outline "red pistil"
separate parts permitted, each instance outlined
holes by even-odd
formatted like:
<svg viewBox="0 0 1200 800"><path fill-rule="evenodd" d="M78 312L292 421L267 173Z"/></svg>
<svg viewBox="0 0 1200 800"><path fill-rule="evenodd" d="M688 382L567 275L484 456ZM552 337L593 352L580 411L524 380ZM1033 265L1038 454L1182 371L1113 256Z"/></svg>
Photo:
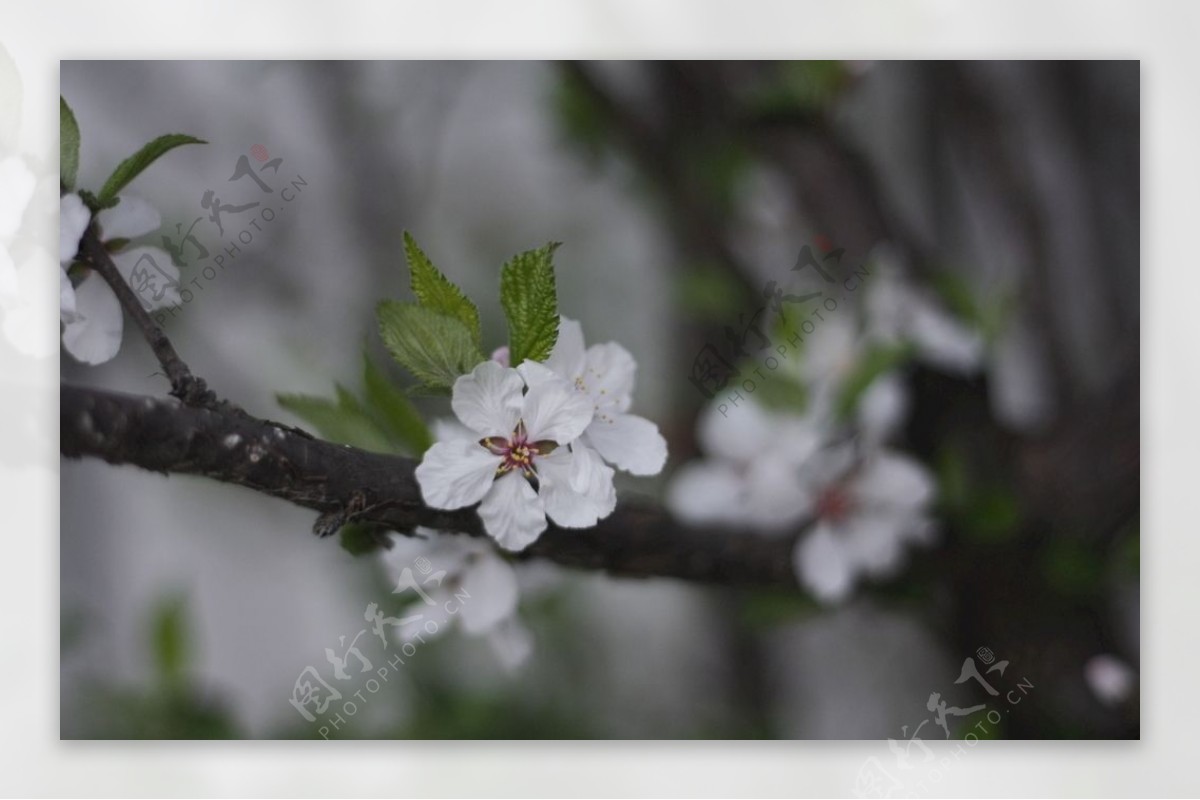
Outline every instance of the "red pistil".
<svg viewBox="0 0 1200 800"><path fill-rule="evenodd" d="M816 505L816 515L820 518L835 522L843 521L853 508L853 501L846 489L839 485L832 485L822 490L818 497Z"/></svg>
<svg viewBox="0 0 1200 800"><path fill-rule="evenodd" d="M495 455L503 457L503 461L497 470L497 474L504 474L510 471L519 470L528 478L536 478L534 463L535 456L550 454L557 446L556 442L548 440L529 443L523 419L518 424L511 437L496 436L483 438L478 443Z"/></svg>

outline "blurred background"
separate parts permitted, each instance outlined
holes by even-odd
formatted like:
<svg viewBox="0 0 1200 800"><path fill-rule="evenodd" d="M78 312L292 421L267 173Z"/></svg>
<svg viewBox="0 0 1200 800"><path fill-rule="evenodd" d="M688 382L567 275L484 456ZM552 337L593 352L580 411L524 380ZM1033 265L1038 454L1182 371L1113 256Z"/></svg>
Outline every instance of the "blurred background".
<svg viewBox="0 0 1200 800"><path fill-rule="evenodd" d="M115 164L153 136L179 130L210 142L167 155L130 188L162 211L164 233L178 242L197 216L196 238L215 255L248 225L208 226L202 196L213 189L229 204L257 190L247 181L228 182L237 159L259 147L281 162L269 179L295 193L209 280L198 266L181 267L194 298L164 318L167 331L196 374L252 413L303 425L275 402L277 392L332 396L334 382L358 389L364 348L400 382L375 334L375 302L408 293L400 237L406 229L481 308L485 341L503 341L497 270L510 255L555 239L560 310L582 322L589 341L621 341L639 360L634 410L659 423L672 455L661 477L621 482L620 491L663 499L686 463L711 456L696 430L710 402L691 380L696 352L760 309L769 280L798 289L797 253L843 248L842 264L890 263L923 298L983 342L969 370L911 357L886 365L906 398L889 440L936 479L936 538L910 552L901 567L832 604L803 593L705 587L666 579L622 580L531 563L518 566L531 654L513 668L482 641L455 631L428 644L337 729L321 732L288 702L299 674L360 630L366 603L387 603L394 580L381 558L311 536L313 513L214 482L64 460L61 473L61 733L63 737L448 738L894 738L903 744L929 716L931 693L964 710L990 700L978 683L960 682L964 661L1008 663L996 684L1032 686L985 733L1000 738L1135 738L1139 736L1139 68L1137 63L470 63L63 62L61 85L83 131L79 185L97 187ZM92 369L63 356L63 381L161 396L167 387L146 347L128 331L117 359ZM430 418L447 414L444 401L420 399ZM952 713L946 736L970 732ZM931 722L919 736L944 738Z"/></svg>

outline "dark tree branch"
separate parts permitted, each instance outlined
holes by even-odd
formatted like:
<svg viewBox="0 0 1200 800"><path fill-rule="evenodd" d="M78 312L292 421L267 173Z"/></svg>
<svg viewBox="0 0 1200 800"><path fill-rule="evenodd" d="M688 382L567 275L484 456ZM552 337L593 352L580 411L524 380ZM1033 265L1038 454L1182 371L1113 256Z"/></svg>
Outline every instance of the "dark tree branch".
<svg viewBox="0 0 1200 800"><path fill-rule="evenodd" d="M189 406L171 399L131 395L64 385L61 390L61 454L73 458L93 456L114 464L129 464L157 472L199 475L251 489L320 512L314 530L330 534L347 521L374 523L404 533L421 526L478 536L484 535L478 517L472 509L448 512L424 506L413 474L417 461L323 441L230 408ZM768 537L737 531L687 529L659 508L645 503L626 502L596 527L584 530L550 529L520 557L542 557L570 567L603 570L618 576L671 577L710 583L796 588L790 557L796 537Z"/></svg>
<svg viewBox="0 0 1200 800"><path fill-rule="evenodd" d="M188 405L209 407L219 404L215 394L208 389L203 379L196 377L177 353L166 335L145 310L134 292L121 275L99 236L96 226L92 224L87 229L81 241L81 252L87 262L111 287L125 312L135 321L165 372L172 385L171 393Z"/></svg>

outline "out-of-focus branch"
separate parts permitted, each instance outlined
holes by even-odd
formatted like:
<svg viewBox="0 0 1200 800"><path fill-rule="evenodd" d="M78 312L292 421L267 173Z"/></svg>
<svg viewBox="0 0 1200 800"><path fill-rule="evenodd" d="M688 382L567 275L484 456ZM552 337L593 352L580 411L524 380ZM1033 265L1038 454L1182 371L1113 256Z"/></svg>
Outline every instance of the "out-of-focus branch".
<svg viewBox="0 0 1200 800"><path fill-rule="evenodd" d="M191 474L241 486L321 512L314 530L330 534L347 521L367 522L403 532L422 526L477 536L484 535L477 515L470 509L449 512L425 507L414 474L417 461L315 439L233 409L192 407L171 399L131 395L64 385L61 390L61 453L70 458L93 456L114 464L128 464L163 473ZM697 530L686 528L657 506L625 502L594 529L570 530L551 527L522 557L543 557L569 567L602 570L620 576L669 577L717 584L796 587L790 560L795 537L770 538L739 531Z"/></svg>

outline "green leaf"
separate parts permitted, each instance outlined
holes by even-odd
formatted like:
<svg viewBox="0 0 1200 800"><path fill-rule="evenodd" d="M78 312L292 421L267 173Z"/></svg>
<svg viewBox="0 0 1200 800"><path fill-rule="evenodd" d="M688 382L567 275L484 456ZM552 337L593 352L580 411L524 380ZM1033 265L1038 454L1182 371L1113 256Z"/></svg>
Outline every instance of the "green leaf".
<svg viewBox="0 0 1200 800"><path fill-rule="evenodd" d="M469 372L484 359L468 328L460 319L444 315L419 305L394 301L382 301L377 308L377 316L383 341L393 357L425 385L434 388L449 388L458 377Z"/></svg>
<svg viewBox="0 0 1200 800"><path fill-rule="evenodd" d="M354 556L358 556L376 552L387 547L388 537L388 529L372 523L349 522L342 526L339 532L339 543L344 550Z"/></svg>
<svg viewBox="0 0 1200 800"><path fill-rule="evenodd" d="M756 391L756 398L765 408L799 413L804 411L808 406L809 400L809 391L806 386L786 375L781 371L772 375L770 379L760 383Z"/></svg>
<svg viewBox="0 0 1200 800"><path fill-rule="evenodd" d="M433 443L432 437L420 414L406 394L395 386L378 366L364 352L364 367L365 399L369 412L379 419L386 432L412 455L419 456Z"/></svg>
<svg viewBox="0 0 1200 800"><path fill-rule="evenodd" d="M72 110L60 94L60 183L68 191L74 191L78 171L80 142L80 134L77 121Z"/></svg>
<svg viewBox="0 0 1200 800"><path fill-rule="evenodd" d="M313 427L324 438L340 443L375 451L387 450L388 436L367 414L354 396L342 387L337 385L337 401L309 395L297 394L277 394L276 399L280 406L294 414Z"/></svg>
<svg viewBox="0 0 1200 800"><path fill-rule="evenodd" d="M526 360L543 361L548 357L557 340L559 320L552 257L559 244L551 242L539 249L527 251L516 256L504 265L501 275L501 302L507 316L509 335L510 363L516 366Z"/></svg>
<svg viewBox="0 0 1200 800"><path fill-rule="evenodd" d="M747 626L760 629L768 629L798 621L820 610L818 604L809 595L790 590L760 589L747 593L739 599L737 611L741 619Z"/></svg>
<svg viewBox="0 0 1200 800"><path fill-rule="evenodd" d="M447 316L459 319L471 333L477 346L481 343L481 329L478 310L456 285L451 282L435 267L406 230L403 235L405 252L411 275L411 287L421 306Z"/></svg>
<svg viewBox="0 0 1200 800"><path fill-rule="evenodd" d="M77 192L86 206L94 215L103 210L117 206L120 198L116 197L109 198L103 202L91 191L85 189L81 189Z"/></svg>
<svg viewBox="0 0 1200 800"><path fill-rule="evenodd" d="M745 308L744 291L728 270L719 268L711 264L702 264L680 273L677 284L679 303L696 319L704 321L725 322L731 318L736 318L739 311Z"/></svg>
<svg viewBox="0 0 1200 800"><path fill-rule="evenodd" d="M206 144L207 142L192 136L183 134L168 134L157 138L144 146L135 154L121 162L105 182L98 196L98 200L103 203L115 198L120 191L156 160L174 148L189 144Z"/></svg>
<svg viewBox="0 0 1200 800"><path fill-rule="evenodd" d="M157 670L165 685L169 687L181 687L184 683L187 662L189 656L185 598L181 595L168 598L155 611L152 628L152 642Z"/></svg>

